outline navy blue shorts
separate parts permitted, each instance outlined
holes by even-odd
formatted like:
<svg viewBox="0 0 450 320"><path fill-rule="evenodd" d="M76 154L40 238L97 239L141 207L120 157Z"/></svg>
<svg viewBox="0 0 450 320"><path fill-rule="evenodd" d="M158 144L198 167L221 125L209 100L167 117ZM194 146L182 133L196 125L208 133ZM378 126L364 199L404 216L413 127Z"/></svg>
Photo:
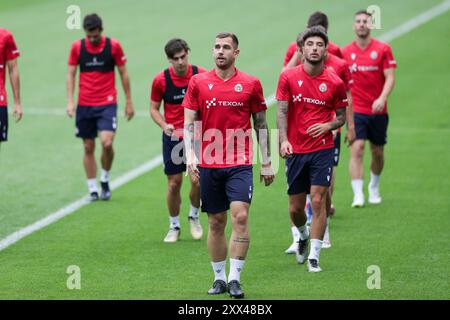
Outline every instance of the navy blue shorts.
<svg viewBox="0 0 450 320"><path fill-rule="evenodd" d="M117 127L117 104L109 104L111 105L99 106L78 106L76 110L76 136L80 138L87 139L96 139L98 131L111 131L115 132Z"/></svg>
<svg viewBox="0 0 450 320"><path fill-rule="evenodd" d="M8 112L7 107L0 107L0 142L3 141L7 141L8 135Z"/></svg>
<svg viewBox="0 0 450 320"><path fill-rule="evenodd" d="M334 147L333 162L335 167L337 167L339 163L340 156L341 140L341 134L342 133L338 132L335 137L334 140Z"/></svg>
<svg viewBox="0 0 450 320"><path fill-rule="evenodd" d="M288 194L293 195L303 193L309 193L311 185L324 186L329 187L332 173L334 149L327 149L305 154L294 154L286 160L286 172L288 184Z"/></svg>
<svg viewBox="0 0 450 320"><path fill-rule="evenodd" d="M356 139L368 140L374 144L381 146L387 144L387 130L389 119L388 114L378 115L369 115L358 113L354 113L354 121L355 125Z"/></svg>
<svg viewBox="0 0 450 320"><path fill-rule="evenodd" d="M184 143L182 138L178 139L175 137L168 137L163 131L162 138L163 159L164 165L164 173L167 175L173 175L181 173L186 171L185 157L184 152ZM177 140L171 140L175 138Z"/></svg>
<svg viewBox="0 0 450 320"><path fill-rule="evenodd" d="M231 202L236 201L251 203L253 192L253 173L251 164L226 168L199 168L200 172L201 207L203 212L212 213L219 213L229 210Z"/></svg>

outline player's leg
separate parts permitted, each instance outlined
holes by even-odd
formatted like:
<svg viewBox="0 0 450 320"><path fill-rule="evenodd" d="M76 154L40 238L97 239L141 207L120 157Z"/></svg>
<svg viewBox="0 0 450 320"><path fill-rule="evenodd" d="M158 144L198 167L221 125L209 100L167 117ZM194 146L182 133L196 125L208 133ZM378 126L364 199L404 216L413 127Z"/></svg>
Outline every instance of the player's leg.
<svg viewBox="0 0 450 320"><path fill-rule="evenodd" d="M298 263L302 264L306 261L308 254L309 234L309 230L307 226L307 218L304 210L306 202L306 192L300 192L302 193L289 194L289 211L291 219L296 229L299 234L299 239L297 242L295 253L296 253L296 259Z"/></svg>
<svg viewBox="0 0 450 320"><path fill-rule="evenodd" d="M363 161L364 152L365 144L365 140L367 140L368 132L368 123L370 116L358 113L354 113L354 116L356 139L351 146L351 153L349 167L352 188L353 190L354 196L352 204L352 207L359 208L364 206L363 179L364 168Z"/></svg>
<svg viewBox="0 0 450 320"><path fill-rule="evenodd" d="M368 186L369 196L369 203L376 204L381 203L381 198L379 188L379 182L380 178L384 165L384 146L387 142L387 138L388 114L384 115L378 115L374 116L370 124L369 129L369 137L371 153L372 156L371 161L371 175L370 181Z"/></svg>
<svg viewBox="0 0 450 320"><path fill-rule="evenodd" d="M225 293L227 289L226 267L227 249L227 242L225 234L225 229L227 221L227 211L215 213L208 213L208 232L207 241L208 251L211 259L211 263L214 274L214 281L211 289L208 290L208 294L212 295Z"/></svg>
<svg viewBox="0 0 450 320"><path fill-rule="evenodd" d="M240 166L226 169L227 172L226 187L226 195L231 204L231 211L232 233L230 240L230 272L228 278L228 290L231 297L238 298L244 298L244 293L240 284L240 276L244 266L250 242L248 221L249 209L253 193L253 174L251 166Z"/></svg>
<svg viewBox="0 0 450 320"><path fill-rule="evenodd" d="M229 246L230 254L230 271L228 279L230 294L233 297L238 298L242 298L244 295L240 286L240 275L245 263L250 241L248 221L249 207L249 203L238 201L233 201L231 204L231 211L232 232Z"/></svg>
<svg viewBox="0 0 450 320"><path fill-rule="evenodd" d="M200 206L200 185L198 181L194 182L191 176L191 185L189 197L190 199L190 209L188 219L190 223L190 227L191 235L193 239L197 240L201 239L203 234L203 230L199 220Z"/></svg>
<svg viewBox="0 0 450 320"><path fill-rule="evenodd" d="M301 201L301 202L297 199L298 195L304 193L306 197L306 192L309 192L309 180L305 170L304 169L304 163L302 160L302 156L298 154L295 154L286 160L286 173L288 185L289 205L288 209L291 223L291 228L294 240L293 244L284 252L289 253L296 253L297 259L301 264L302 259L299 255L299 246L301 238L301 233L304 233L308 231L307 226L307 218L305 212L305 207L306 199ZM299 224L299 219L301 220L301 224ZM298 207L303 204L302 208Z"/></svg>
<svg viewBox="0 0 450 320"><path fill-rule="evenodd" d="M109 200L111 196L111 193L109 185L110 177L110 172L114 158L114 154L113 143L115 136L115 131L107 131L103 130L105 131L100 131L100 134L99 134L102 147L101 158L101 166L102 166L100 179L102 191L101 198L103 200Z"/></svg>
<svg viewBox="0 0 450 320"><path fill-rule="evenodd" d="M200 168L200 181L201 207L202 211L208 213L208 229L207 244L214 276L214 281L211 289L208 290L208 294L212 295L225 293L227 280L226 273L227 243L225 233L225 229L227 221L227 211L229 208L229 202L225 190L225 182L222 176L223 169Z"/></svg>
<svg viewBox="0 0 450 320"><path fill-rule="evenodd" d="M173 243L179 240L180 232L181 229L180 226L179 216L181 204L181 195L180 193L182 185L182 173L177 173L179 174L167 175L168 182L167 187L166 201L169 214L169 219L170 223L169 226L169 230L165 238L164 237L164 242L169 243Z"/></svg>
<svg viewBox="0 0 450 320"><path fill-rule="evenodd" d="M311 249L308 258L308 268L310 272L317 272L321 271L321 270L318 264L319 262L320 250L322 247L322 242L326 227L326 199L328 191L328 187L324 186L312 185L311 188L311 203L313 211L313 220L311 225L310 234Z"/></svg>
<svg viewBox="0 0 450 320"><path fill-rule="evenodd" d="M76 137L83 139L84 152L83 159L83 164L85 169L87 180L87 185L89 190L91 202L99 199L98 192L97 182L96 178L97 168L95 156L95 140L97 136L97 132L96 121L94 117L94 107L84 106L77 106L76 113Z"/></svg>
<svg viewBox="0 0 450 320"><path fill-rule="evenodd" d="M101 197L102 200L109 200L111 196L111 191L109 186L110 172L114 157L113 143L117 126L117 104L113 104L108 106L100 107L95 109L95 115L97 122L97 129L100 133L100 138L102 146L101 161L102 168L100 181L101 181L102 192Z"/></svg>

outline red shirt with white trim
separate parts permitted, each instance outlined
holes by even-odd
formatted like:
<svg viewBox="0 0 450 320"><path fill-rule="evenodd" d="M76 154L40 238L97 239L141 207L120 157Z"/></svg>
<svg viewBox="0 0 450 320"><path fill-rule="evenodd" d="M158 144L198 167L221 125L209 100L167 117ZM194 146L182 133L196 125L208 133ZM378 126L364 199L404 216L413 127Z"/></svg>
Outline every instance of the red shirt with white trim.
<svg viewBox="0 0 450 320"><path fill-rule="evenodd" d="M5 86L6 82L6 72L7 62L14 59L19 58L20 54L13 37L12 33L6 29L0 28L0 107L7 107L7 95Z"/></svg>
<svg viewBox="0 0 450 320"><path fill-rule="evenodd" d="M303 65L282 72L279 79L276 97L277 101L288 101L287 134L288 140L292 145L294 153L303 154L333 148L334 144L332 132L328 132L320 137L314 138L307 133L307 129L311 126L318 123L325 123L333 120L336 109L342 108L348 106L345 84L331 68L324 68L320 75L313 77L306 72Z"/></svg>
<svg viewBox="0 0 450 320"><path fill-rule="evenodd" d="M289 62L297 49L297 42L292 42L289 46L286 52L283 66L286 66ZM343 56L341 50L338 45L335 44L330 41L328 43L328 47L327 51L331 54L336 56L339 58L343 58ZM300 61L298 60L296 66L300 65Z"/></svg>
<svg viewBox="0 0 450 320"><path fill-rule="evenodd" d="M115 71L107 72L91 71L93 72L80 72L79 81L78 105L87 106L102 106L117 103L117 91L115 85ZM125 64L127 60L120 44L117 40L111 38L111 53L116 66L121 66ZM72 45L69 57L68 64L74 66L79 64L81 45L81 40L77 40ZM102 36L101 42L97 47L90 44L87 37L85 38L86 50L92 54L100 54L105 47L106 41L106 37Z"/></svg>
<svg viewBox="0 0 450 320"><path fill-rule="evenodd" d="M218 77L215 70L195 75L190 80L187 92L182 105L186 108L197 111L198 119L202 124L200 130L202 139L199 166L207 168L224 168L242 165L252 165L252 142L251 115L267 109L260 80L237 69L233 77L225 81Z"/></svg>
<svg viewBox="0 0 450 320"><path fill-rule="evenodd" d="M175 130L180 131L182 137L182 131L184 127L184 108L179 104L171 104L167 102L164 102L164 116L166 123L174 125ZM157 102L162 102L166 89L166 82L164 70L155 76L152 83L151 94L150 100ZM179 76L174 73L173 66L169 67L169 73L174 85L178 87L188 87L189 81L193 75L193 70L191 64L189 64L187 73L183 76ZM208 71L202 67L198 67L198 73L202 73Z"/></svg>
<svg viewBox="0 0 450 320"><path fill-rule="evenodd" d="M343 48L343 55L349 66L352 75L353 83L351 91L354 112L371 115L373 114L372 105L375 100L380 96L385 82L384 71L389 68L396 68L397 65L391 49L389 45L376 39L372 38L370 44L363 50L356 45L355 40ZM384 109L381 114L387 114L387 103Z"/></svg>

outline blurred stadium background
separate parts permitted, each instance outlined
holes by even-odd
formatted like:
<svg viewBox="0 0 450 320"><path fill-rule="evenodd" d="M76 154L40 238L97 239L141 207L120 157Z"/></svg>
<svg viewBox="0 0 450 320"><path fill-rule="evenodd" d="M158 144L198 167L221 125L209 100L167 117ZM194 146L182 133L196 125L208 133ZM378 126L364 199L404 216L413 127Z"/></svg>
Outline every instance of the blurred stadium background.
<svg viewBox="0 0 450 320"><path fill-rule="evenodd" d="M84 36L83 31L66 29L67 7L74 4L80 6L82 16L95 11L103 18L105 35L119 39L127 56L136 118L127 123L123 116L124 96L118 79L120 119L115 145L116 156L112 173L113 179L159 156L161 132L148 116L151 79L168 64L162 47L172 37L183 37L191 47L190 62L211 69L213 65L211 50L214 37L219 31L231 31L239 36L241 52L237 67L261 79L266 97L274 93L286 48L304 28L308 16L317 9L325 12L330 20L329 37L341 47L353 39L352 20L354 11L375 4L381 8L382 29L373 31L373 36L378 37L439 4L442 0L386 1L264 1L248 0L223 2L215 0L175 1L50 1L3 0L0 6L0 26L12 31L21 53L19 60L24 118L19 124L10 123L9 141L0 147L0 240L86 195L81 142L74 138L74 122L65 116L66 94L65 79L71 42ZM336 180L335 199L336 215L331 224L332 248L324 251L321 257L322 274L308 274L305 266L296 265L294 256L285 256L284 251L291 241L288 217L284 167L280 168L275 184L267 189L255 181L255 193L250 215L251 244L242 282L248 299L450 299L449 242L450 182L448 174L450 159L450 92L448 88L450 81L450 15L448 11L390 42L398 64L395 89L389 100L390 122L386 152L386 165L381 184L383 203L360 210L350 209L351 191L348 173L348 150L344 146ZM159 166L114 191L109 203L93 203L3 249L0 253L0 299L211 299L206 294L212 278L205 240L196 242L190 239L187 221L187 188L183 188L182 239L175 246L162 243L168 224L165 203L165 176ZM81 268L81 290L67 290L67 270L71 264ZM368 290L366 283L368 278L367 267L377 265L381 270L381 290ZM268 115L271 128L275 127L275 107L271 105ZM11 87L7 82L8 93L12 103ZM202 225L206 228L206 217L202 215Z"/></svg>

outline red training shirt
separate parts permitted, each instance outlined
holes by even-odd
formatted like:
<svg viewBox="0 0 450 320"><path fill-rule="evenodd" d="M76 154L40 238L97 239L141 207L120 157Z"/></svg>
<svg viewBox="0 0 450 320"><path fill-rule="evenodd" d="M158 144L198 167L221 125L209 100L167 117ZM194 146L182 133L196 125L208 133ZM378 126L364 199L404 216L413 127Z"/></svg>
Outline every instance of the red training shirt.
<svg viewBox="0 0 450 320"><path fill-rule="evenodd" d="M182 105L187 108L198 112L198 121L201 121L201 135L202 139L201 150L201 155L198 166L208 168L225 168L243 165L251 165L253 156L252 149L251 126L250 119L253 114L267 109L260 80L237 69L233 77L225 81L218 77L215 70L193 76L189 83L188 90ZM234 134L238 135L242 138L234 138ZM250 135L244 138L244 134Z"/></svg>
<svg viewBox="0 0 450 320"><path fill-rule="evenodd" d="M93 72L80 72L79 82L78 105L85 106L100 106L117 103L117 91L115 85L115 72L101 72L95 71ZM117 40L111 38L111 52L116 66L123 66L127 61L121 46ZM72 45L68 62L68 64L74 66L79 64L81 45L81 40L77 40ZM102 52L106 43L106 37L102 36L101 43L97 46L91 45L87 37L85 38L86 48L87 51L92 54L98 54Z"/></svg>
<svg viewBox="0 0 450 320"><path fill-rule="evenodd" d="M19 50L18 50L13 37L12 33L6 29L0 28L0 107L7 107L7 95L5 86L6 82L6 73L7 61L14 60L20 56Z"/></svg>
<svg viewBox="0 0 450 320"><path fill-rule="evenodd" d="M369 45L363 50L356 45L355 40L342 49L344 57L350 67L353 81L353 85L351 91L354 112L371 115L373 114L372 107L373 102L381 95L385 81L384 70L390 68L396 68L396 62L393 56L392 51L389 45L376 39L372 39ZM384 109L381 114L387 114L387 103Z"/></svg>
<svg viewBox="0 0 450 320"><path fill-rule="evenodd" d="M279 79L276 97L277 101L288 101L287 133L288 139L293 148L293 152L299 154L309 153L334 147L333 136L331 131L317 138L313 138L307 133L307 129L311 126L318 123L324 123L332 121L334 117L334 110L348 106L345 86L342 80L338 77L334 71L329 68L324 68L322 73L318 76L312 77L304 70L304 66L302 65L282 72Z"/></svg>

